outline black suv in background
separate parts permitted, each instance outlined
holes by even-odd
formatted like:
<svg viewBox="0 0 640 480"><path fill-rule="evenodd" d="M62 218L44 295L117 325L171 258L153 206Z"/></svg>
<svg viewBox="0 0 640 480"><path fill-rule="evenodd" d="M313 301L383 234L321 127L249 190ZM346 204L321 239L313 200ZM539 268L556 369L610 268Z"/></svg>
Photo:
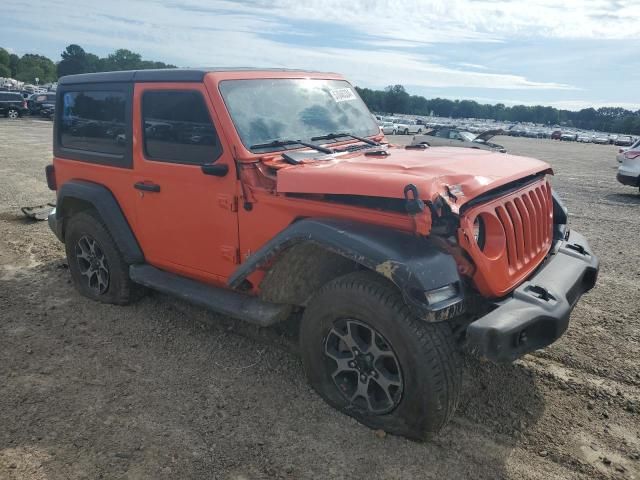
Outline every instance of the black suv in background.
<svg viewBox="0 0 640 480"><path fill-rule="evenodd" d="M35 94L31 95L28 100L28 108L31 115L39 115L47 117L50 117L55 108L56 96L56 92L46 92L48 93Z"/></svg>
<svg viewBox="0 0 640 480"><path fill-rule="evenodd" d="M19 92L14 92L0 91L0 114L4 114L7 118L15 119L28 112L26 101Z"/></svg>

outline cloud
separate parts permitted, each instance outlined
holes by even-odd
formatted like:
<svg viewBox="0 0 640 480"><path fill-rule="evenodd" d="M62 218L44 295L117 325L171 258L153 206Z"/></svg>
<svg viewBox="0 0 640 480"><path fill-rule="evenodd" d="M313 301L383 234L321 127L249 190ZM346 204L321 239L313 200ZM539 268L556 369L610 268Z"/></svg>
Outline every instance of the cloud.
<svg viewBox="0 0 640 480"><path fill-rule="evenodd" d="M16 38L36 32L39 37L58 44L79 43L89 50L109 45L109 49L126 48L141 52L144 57L166 61L182 66L222 65L226 66L291 67L341 72L362 86L382 87L394 83L434 88L453 87L566 90L575 88L565 83L527 78L520 75L471 70L469 65L445 66L417 47L445 42L484 42L489 44L502 41L500 35L482 28L483 18L469 13L478 9L473 4L456 0L434 2L427 8L423 2L408 0L391 2L356 0L349 2L333 0L309 0L304 2L288 0L257 0L252 2L173 0L151 2L139 0L86 1L75 8L62 0L50 0L47 5L47 23L24 15L17 7L9 7L22 20L16 24L5 22L4 34Z"/></svg>

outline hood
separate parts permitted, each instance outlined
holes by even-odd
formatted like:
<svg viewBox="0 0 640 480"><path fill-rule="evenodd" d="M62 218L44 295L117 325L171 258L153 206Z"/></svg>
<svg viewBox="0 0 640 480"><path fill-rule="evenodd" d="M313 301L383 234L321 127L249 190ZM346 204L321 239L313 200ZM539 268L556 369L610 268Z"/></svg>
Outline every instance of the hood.
<svg viewBox="0 0 640 480"><path fill-rule="evenodd" d="M482 150L447 147L420 149L388 148L389 156L366 156L362 153L325 160L320 160L281 168L277 175L277 191L283 193L332 194L357 195L390 198L404 198L403 188L408 184L414 184L418 189L420 199L433 201L440 195L445 196L454 211L474 198L490 190L513 181L542 172L552 173L547 163L536 159ZM451 191L456 198L446 194Z"/></svg>
<svg viewBox="0 0 640 480"><path fill-rule="evenodd" d="M482 140L486 142L495 136L503 133L505 132L501 129L491 129L493 130L488 130L483 132L476 136L475 140L474 141L478 140Z"/></svg>

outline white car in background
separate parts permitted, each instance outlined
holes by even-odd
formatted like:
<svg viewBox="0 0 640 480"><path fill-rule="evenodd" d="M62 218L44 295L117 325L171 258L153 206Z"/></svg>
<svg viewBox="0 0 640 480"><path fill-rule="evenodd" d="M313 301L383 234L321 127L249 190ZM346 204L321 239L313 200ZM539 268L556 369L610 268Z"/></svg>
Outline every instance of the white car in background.
<svg viewBox="0 0 640 480"><path fill-rule="evenodd" d="M397 133L397 129L396 125L392 122L383 121L380 125L380 129L383 134L388 135L396 135Z"/></svg>
<svg viewBox="0 0 640 480"><path fill-rule="evenodd" d="M619 149L616 158L618 162L618 163L622 163L625 159L625 154L627 151L636 150L640 150L640 140L639 138L632 146L628 147L623 147Z"/></svg>
<svg viewBox="0 0 640 480"><path fill-rule="evenodd" d="M633 146L623 152L622 155L622 160L617 173L617 180L624 185L636 187L640 187L640 150L636 150Z"/></svg>
<svg viewBox="0 0 640 480"><path fill-rule="evenodd" d="M418 134L422 133L423 129L423 125L418 124L412 120L396 119L394 123L395 123L397 132L399 134L407 135L412 134Z"/></svg>

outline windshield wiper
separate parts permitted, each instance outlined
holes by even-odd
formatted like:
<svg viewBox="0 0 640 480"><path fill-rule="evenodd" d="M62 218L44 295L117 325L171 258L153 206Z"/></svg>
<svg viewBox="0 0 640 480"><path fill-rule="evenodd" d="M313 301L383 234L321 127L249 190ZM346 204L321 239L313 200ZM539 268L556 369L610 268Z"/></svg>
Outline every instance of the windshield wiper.
<svg viewBox="0 0 640 480"><path fill-rule="evenodd" d="M341 132L339 133L330 133L325 135L313 137L311 139L312 141L323 140L330 140L339 138L344 137L350 137L373 146L380 146L381 144L372 140L362 137L354 135L350 133L345 133Z"/></svg>
<svg viewBox="0 0 640 480"><path fill-rule="evenodd" d="M322 153L329 154L334 153L333 149L326 148L312 143L304 142L300 140L273 140L273 141L261 144L255 144L248 147L251 149L257 149L273 147L281 147L293 145L299 145L314 149Z"/></svg>

